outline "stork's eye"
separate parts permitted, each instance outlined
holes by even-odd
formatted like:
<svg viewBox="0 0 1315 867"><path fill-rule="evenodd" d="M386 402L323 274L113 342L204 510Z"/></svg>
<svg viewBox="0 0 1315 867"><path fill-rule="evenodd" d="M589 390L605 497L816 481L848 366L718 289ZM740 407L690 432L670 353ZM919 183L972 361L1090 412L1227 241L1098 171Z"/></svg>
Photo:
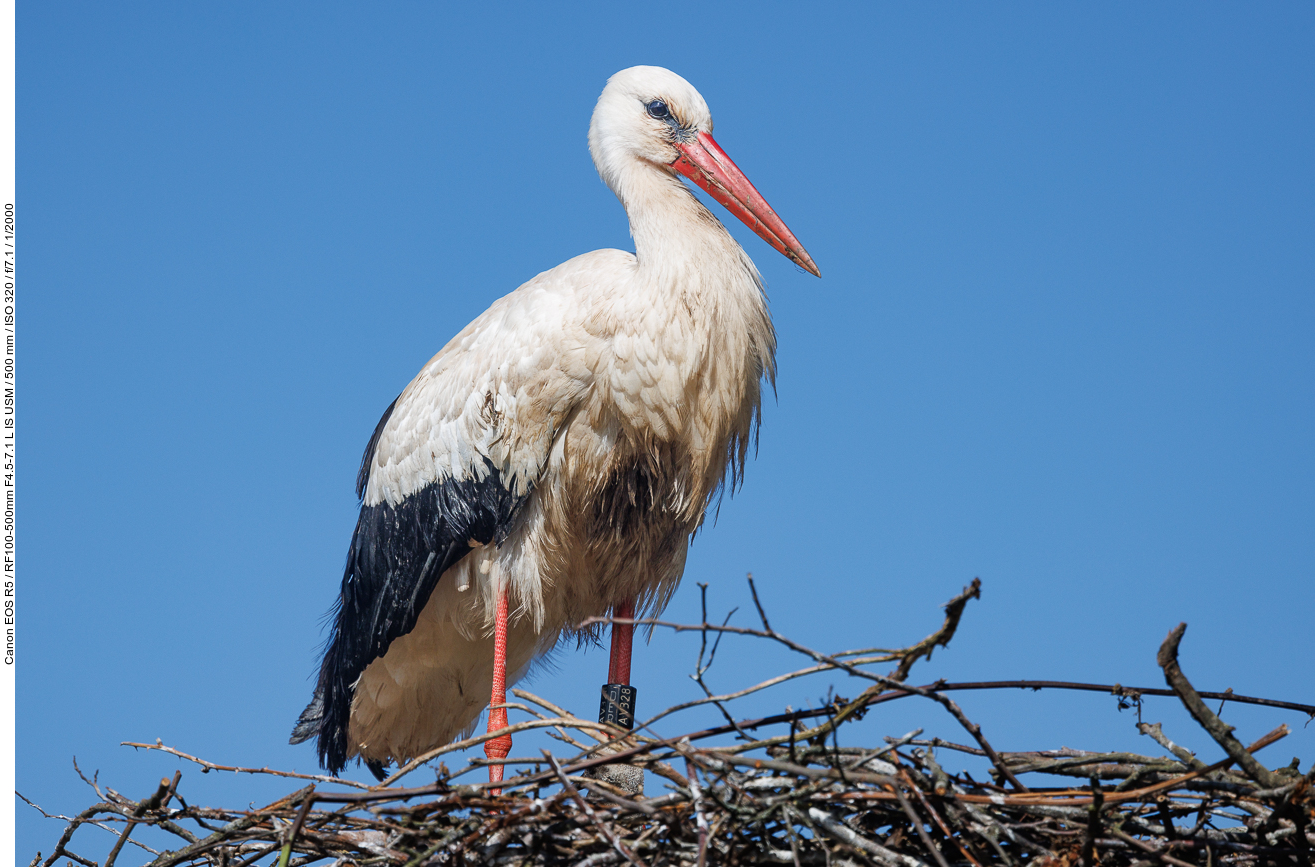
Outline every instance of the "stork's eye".
<svg viewBox="0 0 1315 867"><path fill-rule="evenodd" d="M667 104L661 100L654 100L647 104L647 111L650 116L656 119L665 120L670 117L670 113Z"/></svg>

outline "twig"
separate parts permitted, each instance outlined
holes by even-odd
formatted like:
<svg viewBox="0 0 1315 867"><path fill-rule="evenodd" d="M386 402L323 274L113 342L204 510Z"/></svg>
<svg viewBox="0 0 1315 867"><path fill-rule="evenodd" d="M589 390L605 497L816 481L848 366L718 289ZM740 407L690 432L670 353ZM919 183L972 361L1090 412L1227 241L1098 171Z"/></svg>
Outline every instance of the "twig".
<svg viewBox="0 0 1315 867"><path fill-rule="evenodd" d="M921 819L913 810L907 799L897 787L895 793L900 807L907 816L924 847L940 867L950 867L944 856L931 840L924 827Z"/></svg>
<svg viewBox="0 0 1315 867"><path fill-rule="evenodd" d="M148 811L158 809L172 788L169 778L162 778L155 793L139 802L133 810L131 817L107 858L104 867L112 867L132 831L138 823L138 819Z"/></svg>
<svg viewBox="0 0 1315 867"><path fill-rule="evenodd" d="M539 705L561 718L572 719L577 718L574 714L540 697L521 688L516 688L511 690L515 696ZM556 730L562 739L583 751L590 748L569 736L565 728L558 726ZM606 743L608 739L597 734L593 730L583 729L583 733L593 739L600 744Z"/></svg>
<svg viewBox="0 0 1315 867"><path fill-rule="evenodd" d="M698 846L697 867L704 867L706 856L709 828L703 808L703 801L702 792L696 767L686 751L686 768L698 832ZM690 742L686 740L681 742L682 747L688 748Z"/></svg>
<svg viewBox="0 0 1315 867"><path fill-rule="evenodd" d="M877 859L884 864L900 867L929 867L924 862L916 858L896 852L865 839L818 807L808 807L808 816L829 835L844 843Z"/></svg>
<svg viewBox="0 0 1315 867"><path fill-rule="evenodd" d="M725 703L801 677L835 670L835 666L827 663L807 667L772 677L746 688L731 692L692 700L668 707L646 721L643 726L651 725L663 718L693 707L714 703ZM898 652L890 652L880 656L866 657L848 660L851 665L861 665L892 661L899 658ZM844 653L832 655L838 659L844 657ZM914 695L909 692L903 695Z"/></svg>
<svg viewBox="0 0 1315 867"><path fill-rule="evenodd" d="M1006 680L994 681L951 683L939 682L933 685L936 690L947 691L1008 689L1023 689L1036 691L1050 689L1099 692L1119 696L1144 695L1167 697L1176 697L1177 693L1171 689L1144 687L1126 687L1119 684L1102 684L1078 682L1039 680ZM1315 705L1230 693L1201 691L1197 694L1206 699L1226 699L1230 703L1247 704L1291 710L1315 716Z"/></svg>
<svg viewBox="0 0 1315 867"><path fill-rule="evenodd" d="M693 626L652 619L634 621L638 624L670 628L677 632L707 629L768 638L784 645L821 663L828 664L858 677L874 681L880 686L901 690L939 702L971 734L990 758L999 773L1020 791L1028 791L999 758L998 754L982 734L980 727L970 721L955 702L931 688L911 687L885 677L858 669L852 664L822 654L770 630L764 631L728 626L716 627L709 624ZM873 688L869 688L865 693L838 712L834 720L819 728L821 733L829 733L834 726L882 695ZM582 622L582 627L598 622L603 622L604 618L588 618ZM767 744L761 741L745 745L746 749ZM754 591L756 605L760 604Z"/></svg>
<svg viewBox="0 0 1315 867"><path fill-rule="evenodd" d="M953 843L967 860L976 867L982 867L978 861L961 841L957 839L942 817L923 792L910 778L907 772L901 767L900 774L907 786L916 796L924 809L930 816L947 839ZM944 860L937 849L938 862Z"/></svg>
<svg viewBox="0 0 1315 867"><path fill-rule="evenodd" d="M764 631L771 636L777 635L770 626L769 622L759 598L753 578L752 573L748 573L746 577L753 601L762 622Z"/></svg>
<svg viewBox="0 0 1315 867"><path fill-rule="evenodd" d="M613 831L602 822L581 795L564 772L554 756L549 751L545 750L543 752L567 793L580 807L590 821L612 845L620 855L636 867L647 867L644 863L620 841Z"/></svg>
<svg viewBox="0 0 1315 867"><path fill-rule="evenodd" d="M88 779L85 774L81 771L77 761L76 756L72 756L72 761L75 771L82 780L95 791L98 797L103 801L108 801L106 797L101 791L98 785L98 771L94 773L92 779Z"/></svg>
<svg viewBox="0 0 1315 867"><path fill-rule="evenodd" d="M289 778L312 780L318 782L339 784L362 789L367 789L371 787L356 781L325 775L311 775L277 770L266 767L258 768L219 765L164 745L162 740L158 739L154 744L131 742L121 742L121 746L164 752L189 761L202 766L206 772L213 771L268 775Z"/></svg>
<svg viewBox="0 0 1315 867"><path fill-rule="evenodd" d="M290 856L298 834L301 830L312 807L315 802L315 793L313 785L304 797L296 818L288 833L287 839L283 846L278 863L278 867L287 867Z"/></svg>
<svg viewBox="0 0 1315 867"><path fill-rule="evenodd" d="M739 728L734 718L719 699L715 696L704 680L704 676L712 665L721 640L725 633L718 631L706 664L703 660L707 646L707 630L702 630L700 647L694 673L690 676L704 692L707 701L713 704L731 726L735 727L739 735L746 741L753 740ZM705 626L707 622L706 593L708 584L700 583L702 614L702 621ZM737 609L732 609L726 616L722 625L726 626ZM647 728L648 722L642 727Z"/></svg>
<svg viewBox="0 0 1315 867"><path fill-rule="evenodd" d="M76 817L71 817L61 814L51 814L16 790L15 795L40 813L44 818L62 820L74 828L84 824L92 825L117 837L120 832L106 824L92 818L97 812L109 812L122 817L122 812L120 808L107 804L98 804ZM129 843L153 854L159 854L156 850L130 838ZM185 836L189 833L184 829L174 826L167 829L172 832ZM34 860L33 864L40 864L41 860L39 854ZM56 855L55 860L63 856Z"/></svg>
<svg viewBox="0 0 1315 867"><path fill-rule="evenodd" d="M930 660L932 652L936 646L947 646L956 631L966 605L970 599L980 599L981 578L974 578L970 586L944 606L946 613L945 621L941 628L917 644L902 652L900 662L897 668L887 675L891 680L902 682L907 678L914 664L922 657Z"/></svg>
<svg viewBox="0 0 1315 867"><path fill-rule="evenodd" d="M573 728L588 729L604 732L614 738L619 731L614 727L573 717L564 718L534 720L517 723L495 732L487 732L431 750L413 759L397 770L379 785L386 787L413 771L427 762L447 753L463 750L481 744L490 739L532 729L549 727L554 728L565 726Z"/></svg>
<svg viewBox="0 0 1315 867"><path fill-rule="evenodd" d="M187 861L231 839L236 835L259 824L275 809L295 802L313 788L312 786L297 791L264 809L239 817L205 838L179 850L164 853L151 862L150 867L167 867Z"/></svg>
<svg viewBox="0 0 1315 867"><path fill-rule="evenodd" d="M1095 863L1094 854L1096 841L1101 831L1101 812L1104 800L1103 793L1098 779L1093 777L1091 781L1092 800L1088 810L1088 821L1085 832L1081 855L1081 863L1086 867L1094 867Z"/></svg>
<svg viewBox="0 0 1315 867"><path fill-rule="evenodd" d="M1179 644L1186 629L1186 623L1181 623L1168 634L1157 655L1157 661L1164 672L1166 681L1178 696L1193 717L1241 768L1248 776L1259 784L1262 789L1271 789L1283 784L1273 774L1256 760L1232 734L1233 727L1224 723L1207 707L1180 668L1177 657Z"/></svg>
<svg viewBox="0 0 1315 867"><path fill-rule="evenodd" d="M1160 723L1151 724L1140 722L1136 725L1139 732L1150 737L1167 750L1186 766L1190 768L1197 768L1204 767L1204 763L1188 750L1176 744L1164 735Z"/></svg>
<svg viewBox="0 0 1315 867"><path fill-rule="evenodd" d="M1167 852L1152 846L1125 833L1119 828L1115 827L1110 829L1110 833L1117 838L1164 862L1181 867L1195 867L1197 866L1175 858Z"/></svg>

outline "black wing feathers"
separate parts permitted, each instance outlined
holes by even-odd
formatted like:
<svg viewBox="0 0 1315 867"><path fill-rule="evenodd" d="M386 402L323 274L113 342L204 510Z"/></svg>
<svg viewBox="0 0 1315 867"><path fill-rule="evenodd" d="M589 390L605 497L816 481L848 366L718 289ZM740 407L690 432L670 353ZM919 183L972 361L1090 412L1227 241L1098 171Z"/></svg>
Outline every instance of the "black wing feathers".
<svg viewBox="0 0 1315 867"><path fill-rule="evenodd" d="M317 735L320 764L336 775L346 763L348 752L348 724L355 683L367 666L386 652L392 641L412 630L441 575L469 552L471 539L480 544L503 542L526 495L516 496L505 487L498 471L484 458L484 479L476 479L473 466L467 480L447 479L432 483L394 506L385 503L362 507L350 546L330 639L313 698L293 730L291 741L296 744ZM358 481L358 493L363 493L376 447L396 402L385 413L369 443Z"/></svg>

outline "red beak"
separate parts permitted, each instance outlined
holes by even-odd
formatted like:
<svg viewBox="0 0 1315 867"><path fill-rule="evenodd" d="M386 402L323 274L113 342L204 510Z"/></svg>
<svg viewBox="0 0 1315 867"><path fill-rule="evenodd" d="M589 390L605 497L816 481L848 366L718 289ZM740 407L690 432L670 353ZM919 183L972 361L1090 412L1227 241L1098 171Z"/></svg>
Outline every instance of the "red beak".
<svg viewBox="0 0 1315 867"><path fill-rule="evenodd" d="M777 250L814 275L820 277L820 272L808 253L742 172L708 133L699 132L693 142L675 144L681 155L671 164L674 169L692 180Z"/></svg>

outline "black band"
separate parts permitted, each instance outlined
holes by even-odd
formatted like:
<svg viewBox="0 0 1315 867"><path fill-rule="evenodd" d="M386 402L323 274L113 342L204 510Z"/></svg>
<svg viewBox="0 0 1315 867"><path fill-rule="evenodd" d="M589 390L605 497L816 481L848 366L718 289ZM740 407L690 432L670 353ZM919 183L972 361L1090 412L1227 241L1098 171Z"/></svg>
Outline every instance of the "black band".
<svg viewBox="0 0 1315 867"><path fill-rule="evenodd" d="M607 684L602 687L599 717L599 723L611 724L627 730L633 730L637 691L635 687L627 684Z"/></svg>

